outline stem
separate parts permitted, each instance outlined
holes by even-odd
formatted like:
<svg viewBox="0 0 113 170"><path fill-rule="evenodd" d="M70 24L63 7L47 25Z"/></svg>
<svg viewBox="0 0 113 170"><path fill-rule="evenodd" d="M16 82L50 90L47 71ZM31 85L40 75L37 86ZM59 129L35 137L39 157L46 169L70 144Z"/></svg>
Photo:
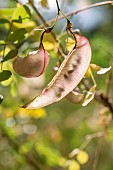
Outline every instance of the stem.
<svg viewBox="0 0 113 170"><path fill-rule="evenodd" d="M43 37L46 32L46 29L42 34L40 40L40 47L42 45Z"/></svg>
<svg viewBox="0 0 113 170"><path fill-rule="evenodd" d="M51 28L50 29L53 29L50 27L49 26L49 24L47 23L43 17L36 8L33 3L32 0L29 0L29 2L32 7L36 13L40 18L45 26L48 27L50 28L47 29ZM62 53L63 49L63 48L60 44L60 48L58 50L59 55L63 56L63 51ZM57 43L58 43L58 42L55 35L53 31L51 30L51 33L52 36ZM56 17L53 22L54 22L53 26L55 23L57 19L58 21L58 18Z"/></svg>
<svg viewBox="0 0 113 170"><path fill-rule="evenodd" d="M56 0L57 7L58 11L58 15L59 15L60 9L59 5L58 0Z"/></svg>
<svg viewBox="0 0 113 170"><path fill-rule="evenodd" d="M70 12L64 15L67 17L70 16L75 15L86 10L96 7L108 5L112 5L113 3L113 1L103 1L105 2L101 2L89 5L79 9L80 10L72 11L74 12ZM47 21L46 23L49 24L53 22L54 22L55 18L52 19ZM64 16L61 16L57 19L60 20L64 18ZM39 26L42 27L43 27L43 25Z"/></svg>
<svg viewBox="0 0 113 170"><path fill-rule="evenodd" d="M37 10L32 1L33 0L29 0L29 2L32 7L38 16L42 21L44 25L48 27L48 24L42 16Z"/></svg>
<svg viewBox="0 0 113 170"><path fill-rule="evenodd" d="M111 102L110 102L108 97L106 97L103 93L98 90L98 91L95 92L95 97L94 97L98 102L106 107L108 107L110 112L111 112L112 116L112 120L113 118L113 106ZM85 80L84 79L83 83L86 89L89 90L90 89L89 84L89 82Z"/></svg>
<svg viewBox="0 0 113 170"><path fill-rule="evenodd" d="M96 138L100 138L105 136L105 132L103 131L104 132L99 132L92 134L86 136L86 138L82 144L81 143L80 149L83 150L84 150L91 141Z"/></svg>
<svg viewBox="0 0 113 170"><path fill-rule="evenodd" d="M71 13L66 14L66 16L75 15L73 14L78 14L79 12L83 12L84 11L92 8L106 5L110 5L111 4L112 6L113 2L113 1L104 1L106 2L101 2L89 5L82 8L74 12L69 12ZM59 18L62 19L62 17Z"/></svg>
<svg viewBox="0 0 113 170"><path fill-rule="evenodd" d="M65 18L66 19L68 24L70 23L70 21L67 17L62 11L61 9L60 12L62 14L63 18Z"/></svg>
<svg viewBox="0 0 113 170"><path fill-rule="evenodd" d="M65 15L60 8L58 2L58 0L56 0L57 7L58 11L58 16L60 12L67 21L67 25L70 24L70 21Z"/></svg>
<svg viewBox="0 0 113 170"><path fill-rule="evenodd" d="M91 72L91 77L94 84L94 87L98 86L96 84L96 82L92 73L92 70Z"/></svg>
<svg viewBox="0 0 113 170"><path fill-rule="evenodd" d="M56 24L56 23L58 20L58 15L59 15L58 13L53 24L51 27L53 29Z"/></svg>
<svg viewBox="0 0 113 170"><path fill-rule="evenodd" d="M73 36L75 40L76 43L77 41L76 36L75 35L71 29L69 29L70 32Z"/></svg>
<svg viewBox="0 0 113 170"><path fill-rule="evenodd" d="M10 25L9 29L7 33L7 35L5 41L6 43L7 41L7 39L10 33L12 28L13 22L11 22ZM4 46L3 51L3 59L5 55L5 51L7 44L7 42ZM3 61L1 64L1 72L3 68Z"/></svg>

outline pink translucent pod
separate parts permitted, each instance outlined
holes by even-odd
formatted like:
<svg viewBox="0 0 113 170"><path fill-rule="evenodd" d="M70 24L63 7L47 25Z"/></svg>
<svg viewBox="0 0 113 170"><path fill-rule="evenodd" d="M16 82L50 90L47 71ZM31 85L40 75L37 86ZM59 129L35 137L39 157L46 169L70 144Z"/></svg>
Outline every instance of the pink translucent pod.
<svg viewBox="0 0 113 170"><path fill-rule="evenodd" d="M70 52L69 53L60 66L56 74L46 88L42 91L41 95L38 96L34 99L28 103L23 106L23 108L34 109L44 107L53 103L56 102L60 101L63 98L75 88L80 82L84 76L85 72L86 72L88 67L90 63L91 57L91 48L89 42L85 36L75 34L76 42L76 48L74 49Z"/></svg>
<svg viewBox="0 0 113 170"><path fill-rule="evenodd" d="M15 57L13 61L13 68L16 73L21 76L28 78L37 77L41 75L45 70L47 67L49 60L49 54L44 49L43 45L40 45L40 47L38 51L34 51L29 53L26 57L22 58L18 56Z"/></svg>

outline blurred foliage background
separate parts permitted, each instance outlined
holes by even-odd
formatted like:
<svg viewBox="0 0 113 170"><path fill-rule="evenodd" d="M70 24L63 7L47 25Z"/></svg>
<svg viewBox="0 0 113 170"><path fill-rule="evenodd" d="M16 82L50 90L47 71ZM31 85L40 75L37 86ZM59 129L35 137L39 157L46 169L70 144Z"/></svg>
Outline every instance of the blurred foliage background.
<svg viewBox="0 0 113 170"><path fill-rule="evenodd" d="M67 170L84 170L88 169L95 170L112 170L113 166L113 123L112 119L113 109L113 69L103 75L98 75L94 72L93 72L97 85L98 95L97 100L93 99L85 108L80 104L74 104L66 99L64 99L45 108L34 110L30 110L20 109L19 106L28 101L40 93L46 84L51 80L54 73L53 69L59 59L58 50L61 45L64 53L66 53L66 41L67 35L65 31L66 25L66 21L63 19L58 21L53 30L53 32L58 41L57 42L51 33L44 36L44 44L45 48L50 54L50 62L46 72L38 78L29 79L18 76L12 69L12 58L15 56L11 55L2 65L2 69L7 71L3 73L0 73L0 120L0 169L5 170ZM1 61L3 56L7 56L8 52L17 48L19 55L23 57L31 51L38 49L41 32L41 30L34 31L34 28L46 28L46 21L55 18L57 11L55 0L34 0L33 4L22 0L4 0L6 1L1 0L0 7L0 59ZM109 5L103 6L94 8L78 13L77 15L69 16L70 21L73 23L73 29L77 28L81 30L82 34L88 38L92 48L92 62L102 67L109 67L113 62L113 6ZM93 3L102 2L95 0L83 0L79 1L73 0L59 0L60 7L64 13L68 13ZM98 98L100 93L104 94L104 103L99 102ZM110 99L111 108L106 104ZM88 80L91 83L90 77Z"/></svg>

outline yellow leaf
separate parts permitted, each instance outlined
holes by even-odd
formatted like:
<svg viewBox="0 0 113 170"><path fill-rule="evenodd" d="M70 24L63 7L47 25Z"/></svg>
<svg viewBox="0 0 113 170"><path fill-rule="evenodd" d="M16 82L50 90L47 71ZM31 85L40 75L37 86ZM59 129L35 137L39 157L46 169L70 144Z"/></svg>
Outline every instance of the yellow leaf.
<svg viewBox="0 0 113 170"><path fill-rule="evenodd" d="M35 118L35 119L40 118L44 118L46 116L46 112L44 108L38 109L37 110L31 109L30 110L24 109L21 108L19 111L19 113L18 113L20 117L26 117L27 116Z"/></svg>
<svg viewBox="0 0 113 170"><path fill-rule="evenodd" d="M76 157L78 161L80 164L84 164L87 163L89 158L88 153L82 150L81 150Z"/></svg>
<svg viewBox="0 0 113 170"><path fill-rule="evenodd" d="M69 37L68 36L67 41L66 47L68 51L71 51L73 48L75 44L75 40L73 40L73 39Z"/></svg>
<svg viewBox="0 0 113 170"><path fill-rule="evenodd" d="M54 43L47 41L43 42L43 43L45 50L50 51L48 50L53 50L55 45L54 44Z"/></svg>
<svg viewBox="0 0 113 170"><path fill-rule="evenodd" d="M1 82L2 85L5 86L9 86L11 84L12 80L12 75L10 78L6 80Z"/></svg>
<svg viewBox="0 0 113 170"><path fill-rule="evenodd" d="M8 47L5 48L5 52L4 54L4 50L0 51L0 56L3 56L3 53L5 57L11 49Z"/></svg>
<svg viewBox="0 0 113 170"><path fill-rule="evenodd" d="M37 27L36 26L35 22L31 21L28 22L20 24L22 23L16 23L15 21L13 25L18 28L26 28L27 32L30 32L33 28Z"/></svg>

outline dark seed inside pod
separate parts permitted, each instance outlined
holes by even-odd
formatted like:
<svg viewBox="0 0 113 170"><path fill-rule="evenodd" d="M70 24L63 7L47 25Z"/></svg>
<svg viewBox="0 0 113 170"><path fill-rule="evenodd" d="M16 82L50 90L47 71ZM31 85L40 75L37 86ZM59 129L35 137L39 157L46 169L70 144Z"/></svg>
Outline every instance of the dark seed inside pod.
<svg viewBox="0 0 113 170"><path fill-rule="evenodd" d="M64 90L64 88L62 87L58 87L56 88L55 89L55 95L58 97L60 97L62 93Z"/></svg>
<svg viewBox="0 0 113 170"><path fill-rule="evenodd" d="M74 72L74 69L71 69L66 72L70 74Z"/></svg>
<svg viewBox="0 0 113 170"><path fill-rule="evenodd" d="M76 59L76 62L79 63L80 63L81 58L80 60L80 58L82 57L78 56Z"/></svg>
<svg viewBox="0 0 113 170"><path fill-rule="evenodd" d="M69 77L68 73L65 73L64 76L65 79L68 79Z"/></svg>

